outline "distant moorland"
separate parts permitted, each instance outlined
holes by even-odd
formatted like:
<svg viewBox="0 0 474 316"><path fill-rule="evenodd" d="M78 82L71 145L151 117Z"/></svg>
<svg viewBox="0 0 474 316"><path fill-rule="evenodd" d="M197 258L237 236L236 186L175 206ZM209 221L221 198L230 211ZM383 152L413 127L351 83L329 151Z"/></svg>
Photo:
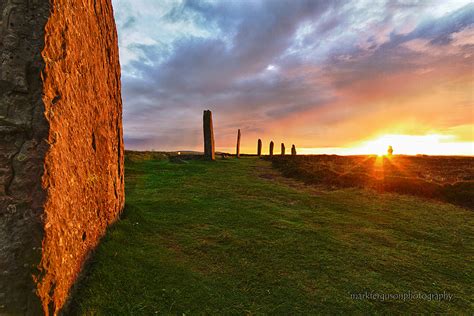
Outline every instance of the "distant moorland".
<svg viewBox="0 0 474 316"><path fill-rule="evenodd" d="M307 156L274 156L271 160L274 167L281 171L284 175L302 180L306 183L340 188L351 187L369 188L382 192L394 192L419 196L444 201L474 209L474 157L418 156L346 156L324 155L309 155Z"/></svg>

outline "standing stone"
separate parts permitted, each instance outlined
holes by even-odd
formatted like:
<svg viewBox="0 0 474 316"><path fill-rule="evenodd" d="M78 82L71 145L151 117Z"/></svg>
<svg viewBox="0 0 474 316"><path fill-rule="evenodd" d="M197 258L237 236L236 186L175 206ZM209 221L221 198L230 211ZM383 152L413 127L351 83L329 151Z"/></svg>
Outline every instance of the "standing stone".
<svg viewBox="0 0 474 316"><path fill-rule="evenodd" d="M285 147L284 143L281 143L281 155L284 156L285 154Z"/></svg>
<svg viewBox="0 0 474 316"><path fill-rule="evenodd" d="M388 147L387 154L388 156L392 156L393 154L393 148L391 145Z"/></svg>
<svg viewBox="0 0 474 316"><path fill-rule="evenodd" d="M291 153L293 156L297 154L295 145L293 144L291 149Z"/></svg>
<svg viewBox="0 0 474 316"><path fill-rule="evenodd" d="M237 139L236 152L236 157L239 158L240 158L240 147L241 135L241 131L242 130L238 129Z"/></svg>
<svg viewBox="0 0 474 316"><path fill-rule="evenodd" d="M258 157L261 157L262 151L262 143L261 139L258 139L257 153Z"/></svg>
<svg viewBox="0 0 474 316"><path fill-rule="evenodd" d="M274 143L275 142L271 141L269 147L269 156L271 157L273 156L274 148Z"/></svg>
<svg viewBox="0 0 474 316"><path fill-rule="evenodd" d="M20 0L1 0L0 5L0 155L0 315L56 315L65 304L71 288L81 271L84 262L104 234L108 225L116 220L124 205L124 194L121 85L117 37L111 0L80 1Z"/></svg>
<svg viewBox="0 0 474 316"><path fill-rule="evenodd" d="M204 154L206 159L211 160L215 160L215 146L213 128L212 112L209 110L205 110L203 116L203 120L204 142Z"/></svg>

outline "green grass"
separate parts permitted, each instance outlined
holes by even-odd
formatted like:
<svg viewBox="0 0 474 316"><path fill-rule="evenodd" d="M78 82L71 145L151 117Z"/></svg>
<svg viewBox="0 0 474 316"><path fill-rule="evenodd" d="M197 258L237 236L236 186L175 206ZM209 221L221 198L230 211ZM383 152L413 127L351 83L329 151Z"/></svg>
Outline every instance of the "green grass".
<svg viewBox="0 0 474 316"><path fill-rule="evenodd" d="M253 158L212 161L193 161L179 164L161 160L126 161L126 208L120 220L109 231L94 256L88 272L73 299L73 314L90 315L217 314L323 314L368 313L375 314L447 312L453 314L468 313L473 311L473 244L474 218L472 212L452 205L425 201L414 197L352 189L322 192L267 176L273 173L268 162ZM354 300L350 293L361 293L366 291L381 294L414 292L431 293L447 292L454 296L451 301L404 300Z"/></svg>

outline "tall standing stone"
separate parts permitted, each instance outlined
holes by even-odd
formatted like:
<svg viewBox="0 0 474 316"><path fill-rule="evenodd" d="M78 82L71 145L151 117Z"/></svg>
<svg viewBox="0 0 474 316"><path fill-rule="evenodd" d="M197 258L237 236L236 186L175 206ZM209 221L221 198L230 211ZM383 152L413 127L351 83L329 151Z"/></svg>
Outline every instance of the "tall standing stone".
<svg viewBox="0 0 474 316"><path fill-rule="evenodd" d="M238 129L237 138L236 153L236 157L239 158L240 158L240 147L241 135L241 131L242 130Z"/></svg>
<svg viewBox="0 0 474 316"><path fill-rule="evenodd" d="M284 156L285 154L285 147L284 143L281 143L281 155Z"/></svg>
<svg viewBox="0 0 474 316"><path fill-rule="evenodd" d="M297 154L295 145L293 144L291 149L291 153L292 155L296 155Z"/></svg>
<svg viewBox="0 0 474 316"><path fill-rule="evenodd" d="M269 147L269 153L270 157L272 157L274 152L274 143L275 142L271 141Z"/></svg>
<svg viewBox="0 0 474 316"><path fill-rule="evenodd" d="M257 153L258 157L261 157L262 151L262 143L261 139L258 139L257 149Z"/></svg>
<svg viewBox="0 0 474 316"><path fill-rule="evenodd" d="M108 225L115 221L124 205L122 114L120 71L117 38L111 0L80 1L18 0L1 0L0 5L0 140L0 315L55 315L64 305L86 259L102 237Z"/></svg>
<svg viewBox="0 0 474 316"><path fill-rule="evenodd" d="M212 112L209 110L205 110L203 116L203 120L204 142L204 154L206 159L211 160L215 160L215 147L214 138L213 127Z"/></svg>

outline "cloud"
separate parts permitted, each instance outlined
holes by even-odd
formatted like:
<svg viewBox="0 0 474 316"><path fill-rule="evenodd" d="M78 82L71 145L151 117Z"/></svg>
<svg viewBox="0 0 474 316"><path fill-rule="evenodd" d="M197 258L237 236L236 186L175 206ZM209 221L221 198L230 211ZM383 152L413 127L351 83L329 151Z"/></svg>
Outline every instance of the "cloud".
<svg viewBox="0 0 474 316"><path fill-rule="evenodd" d="M471 46L470 48L471 50L473 45L474 47L474 26L470 26L463 29L458 32L451 33L452 45L457 46Z"/></svg>
<svg viewBox="0 0 474 316"><path fill-rule="evenodd" d="M425 87L413 87L412 83L421 79L429 87L441 87L466 75L472 47L474 4L454 1L449 6L441 1L328 1L301 0L290 1L179 1L114 0L114 8L119 32L124 106L124 126L126 146L130 148L201 149L201 111L208 108L213 109L218 133L218 146L231 147L234 141L234 130L241 127L249 138L271 133L278 135L276 126L286 126L285 131L287 139L318 138L322 126L338 126L363 115L383 102L392 104L385 99L401 94L411 95ZM329 139L325 142L331 146L342 146L341 139ZM443 75L442 79L434 83L427 76ZM398 87L384 86L387 82L396 83ZM349 133L343 127L338 133Z"/></svg>

